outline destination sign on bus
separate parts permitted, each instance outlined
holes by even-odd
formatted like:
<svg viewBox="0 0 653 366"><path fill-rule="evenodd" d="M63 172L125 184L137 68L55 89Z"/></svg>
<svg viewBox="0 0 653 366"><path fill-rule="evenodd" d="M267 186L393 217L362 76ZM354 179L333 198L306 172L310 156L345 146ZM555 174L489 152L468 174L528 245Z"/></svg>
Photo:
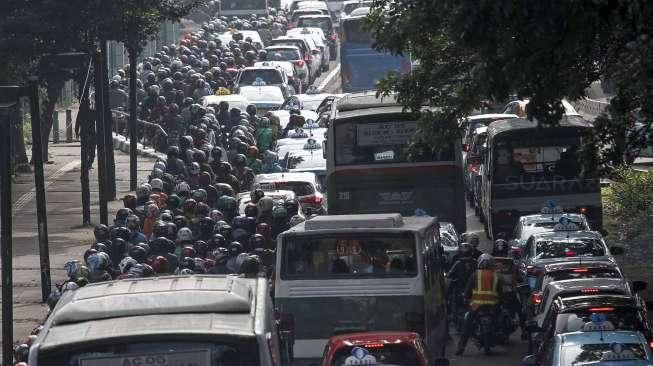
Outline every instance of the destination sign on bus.
<svg viewBox="0 0 653 366"><path fill-rule="evenodd" d="M409 140L413 137L417 129L417 121L402 121L400 122L368 123L357 125L357 146L377 146L400 145L406 145Z"/></svg>

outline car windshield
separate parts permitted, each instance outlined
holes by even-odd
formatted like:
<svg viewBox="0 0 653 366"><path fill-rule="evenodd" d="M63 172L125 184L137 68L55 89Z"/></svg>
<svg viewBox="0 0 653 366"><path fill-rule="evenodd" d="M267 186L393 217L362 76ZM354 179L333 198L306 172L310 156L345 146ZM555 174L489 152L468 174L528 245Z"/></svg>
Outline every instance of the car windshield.
<svg viewBox="0 0 653 366"><path fill-rule="evenodd" d="M292 236L285 237L282 258L282 274L287 277L299 278L342 277L347 278L401 276L416 276L417 268L415 248L415 239L412 233L357 234L331 234Z"/></svg>
<svg viewBox="0 0 653 366"><path fill-rule="evenodd" d="M553 239L547 239L538 241L536 247L536 259L560 258L583 256L605 256L606 254L605 246L600 240L588 238L582 239L565 240Z"/></svg>
<svg viewBox="0 0 653 366"><path fill-rule="evenodd" d="M39 364L52 365L98 366L119 365L148 365L152 364L169 365L204 365L219 366L223 365L244 366L259 364L256 347L256 343L252 338L251 342L243 341L239 344L227 345L216 343L168 341L150 342L115 342L105 345L99 345L82 349L66 350L50 353L46 352L38 358ZM155 363L150 360L160 360Z"/></svg>
<svg viewBox="0 0 653 366"><path fill-rule="evenodd" d="M604 361L647 360L647 355L641 343L619 343L620 348L620 353L616 353L612 351L613 343L606 342L604 343L582 344L576 344L566 345L562 347L561 361L560 365L581 365Z"/></svg>
<svg viewBox="0 0 653 366"><path fill-rule="evenodd" d="M303 18L298 20L298 27L318 27L322 29L325 34L329 34L332 33L331 28L332 27L330 18Z"/></svg>
<svg viewBox="0 0 653 366"><path fill-rule="evenodd" d="M300 60L301 56L299 50L290 48L286 48L284 49L269 49L267 53L266 61L293 61Z"/></svg>
<svg viewBox="0 0 653 366"><path fill-rule="evenodd" d="M265 182L256 184L257 188L261 188L264 190L290 190L294 192L297 196L306 196L314 194L315 190L312 185L308 182L294 181L277 181L275 182Z"/></svg>
<svg viewBox="0 0 653 366"><path fill-rule="evenodd" d="M528 224L526 225L531 226L532 226L540 228L546 228L553 229L558 223L558 221L539 221L541 222L536 222ZM589 229L585 223L585 222L577 220L570 218L570 220L569 221L575 224L584 230L589 230Z"/></svg>
<svg viewBox="0 0 653 366"><path fill-rule="evenodd" d="M372 366L376 365L397 366L419 366L422 364L417 353L414 348L407 345L399 344L400 345L392 344L375 343L367 345L343 347L334 354L333 361L331 366L340 366L361 365Z"/></svg>
<svg viewBox="0 0 653 366"><path fill-rule="evenodd" d="M256 82L264 81L265 85L276 84L281 84L282 82L279 70L269 69L253 69L249 70L243 70L240 77L239 82L239 86L252 85Z"/></svg>

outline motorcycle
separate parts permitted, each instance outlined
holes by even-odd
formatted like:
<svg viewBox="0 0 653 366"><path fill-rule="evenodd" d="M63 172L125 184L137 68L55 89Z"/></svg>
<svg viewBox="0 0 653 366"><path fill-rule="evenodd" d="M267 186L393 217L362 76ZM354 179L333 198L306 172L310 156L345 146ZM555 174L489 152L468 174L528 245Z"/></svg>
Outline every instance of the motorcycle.
<svg viewBox="0 0 653 366"><path fill-rule="evenodd" d="M508 309L504 306L494 307L484 306L479 308L478 313L478 321L473 336L479 348L483 349L484 353L487 355L491 352L491 348L500 345L508 343L510 335L516 330L517 326Z"/></svg>

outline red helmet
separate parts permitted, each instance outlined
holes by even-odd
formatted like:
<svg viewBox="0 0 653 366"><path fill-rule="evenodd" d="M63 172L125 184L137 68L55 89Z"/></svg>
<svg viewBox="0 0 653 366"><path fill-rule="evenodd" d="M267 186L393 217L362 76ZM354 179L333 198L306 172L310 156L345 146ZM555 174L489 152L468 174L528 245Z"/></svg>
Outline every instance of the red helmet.
<svg viewBox="0 0 653 366"><path fill-rule="evenodd" d="M123 203L125 208L129 208L133 210L135 210L137 202L137 199L135 195L133 194L128 194L123 197Z"/></svg>
<svg viewBox="0 0 653 366"><path fill-rule="evenodd" d="M258 158L259 154L259 151L257 147L255 146L249 146L247 150L247 155L251 158Z"/></svg>

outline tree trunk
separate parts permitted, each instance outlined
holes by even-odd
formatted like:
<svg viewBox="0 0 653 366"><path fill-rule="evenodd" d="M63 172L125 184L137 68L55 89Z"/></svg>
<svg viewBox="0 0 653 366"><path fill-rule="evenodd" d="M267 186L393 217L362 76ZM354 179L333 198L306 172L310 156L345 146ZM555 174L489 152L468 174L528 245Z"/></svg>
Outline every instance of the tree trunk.
<svg viewBox="0 0 653 366"><path fill-rule="evenodd" d="M129 46L128 48L130 68L129 69L129 132L130 140L130 190L135 191L137 187L137 182L138 178L137 173L137 142L138 138L137 117L137 67L138 57L140 53L140 48L137 46Z"/></svg>

